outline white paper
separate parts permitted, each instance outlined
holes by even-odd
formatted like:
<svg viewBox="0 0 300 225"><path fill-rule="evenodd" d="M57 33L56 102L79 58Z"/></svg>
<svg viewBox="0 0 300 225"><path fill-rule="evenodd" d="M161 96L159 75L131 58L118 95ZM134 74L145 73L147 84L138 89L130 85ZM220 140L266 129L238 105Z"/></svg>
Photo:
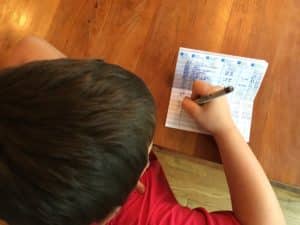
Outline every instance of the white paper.
<svg viewBox="0 0 300 225"><path fill-rule="evenodd" d="M194 80L204 80L214 85L229 86L234 86L234 91L227 96L230 107L233 120L247 142L249 141L254 100L262 81L268 66L267 62L263 60L254 59L221 54L185 48L180 48L178 55L175 73L166 122L166 127L201 133L207 133L207 132L199 128L192 119L181 107L181 103L184 96L190 96L192 87Z"/></svg>

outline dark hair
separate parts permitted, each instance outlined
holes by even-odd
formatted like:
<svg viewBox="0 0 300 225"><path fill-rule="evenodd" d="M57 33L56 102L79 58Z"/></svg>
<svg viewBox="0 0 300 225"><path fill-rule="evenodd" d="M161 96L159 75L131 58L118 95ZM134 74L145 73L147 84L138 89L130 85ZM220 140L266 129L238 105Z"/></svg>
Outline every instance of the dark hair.
<svg viewBox="0 0 300 225"><path fill-rule="evenodd" d="M0 217L12 225L60 225L64 224L83 225L105 218L114 208L122 204L137 182L140 175L147 162L147 150L153 135L155 123L155 112L153 98L141 79L118 66L106 63L99 60L84 60L60 59L58 60L38 61L0 71Z"/></svg>

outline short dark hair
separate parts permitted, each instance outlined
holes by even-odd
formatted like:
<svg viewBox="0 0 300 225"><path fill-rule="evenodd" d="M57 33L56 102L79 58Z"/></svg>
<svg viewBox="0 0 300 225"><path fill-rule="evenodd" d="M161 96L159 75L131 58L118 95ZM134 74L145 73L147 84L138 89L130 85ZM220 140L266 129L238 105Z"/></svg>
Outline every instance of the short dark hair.
<svg viewBox="0 0 300 225"><path fill-rule="evenodd" d="M142 80L130 72L118 66L106 63L100 60L84 60L60 59L58 60L38 61L0 71L0 218L5 220L11 225L61 225L65 224L84 225L104 218L116 207L122 204L134 187L147 162L147 150L152 140L155 124L155 110L153 98Z"/></svg>

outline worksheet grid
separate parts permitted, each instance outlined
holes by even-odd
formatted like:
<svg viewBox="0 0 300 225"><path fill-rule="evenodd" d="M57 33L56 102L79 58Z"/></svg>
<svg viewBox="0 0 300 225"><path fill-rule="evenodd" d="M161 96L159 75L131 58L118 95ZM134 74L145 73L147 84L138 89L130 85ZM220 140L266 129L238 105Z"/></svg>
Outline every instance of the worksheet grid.
<svg viewBox="0 0 300 225"><path fill-rule="evenodd" d="M234 121L246 140L249 140L250 131L252 116L253 102L263 78L267 65L266 61L217 54L213 54L206 52L189 50L181 48L178 57L173 85L166 123L166 126L195 132L208 133L197 126L191 118L181 107L182 99L186 96L190 96L193 82L196 80L203 80L215 85L228 86L232 86L235 88L234 92L228 95L228 99L232 116Z"/></svg>
<svg viewBox="0 0 300 225"><path fill-rule="evenodd" d="M171 97L169 106L168 110L168 114L166 124L169 127L173 128L177 128L189 131L197 132L206 133L205 130L202 129L197 126L195 122L183 109L181 105L182 101L185 96L190 96L192 91L183 89L172 88Z"/></svg>
<svg viewBox="0 0 300 225"><path fill-rule="evenodd" d="M195 80L203 80L215 85L232 86L236 89L231 97L237 97L237 99L245 101L253 101L256 95L262 80L267 67L267 62L260 60L253 60L241 58L229 58L222 55L214 55L206 53L197 53L181 50L179 53L174 78L173 87L181 89L186 89L191 90L192 84Z"/></svg>
<svg viewBox="0 0 300 225"><path fill-rule="evenodd" d="M166 123L167 127L175 128L200 133L204 133L208 134L208 132L196 125L195 121L185 112L181 105L182 101L185 96L190 96L192 91L182 89L172 88L171 96ZM251 121L252 117L252 107L251 102L245 102L235 101L231 99L228 99L231 111L232 117L236 125L243 135L246 140L249 139L250 131L250 125L249 121ZM242 108L244 110L239 110Z"/></svg>

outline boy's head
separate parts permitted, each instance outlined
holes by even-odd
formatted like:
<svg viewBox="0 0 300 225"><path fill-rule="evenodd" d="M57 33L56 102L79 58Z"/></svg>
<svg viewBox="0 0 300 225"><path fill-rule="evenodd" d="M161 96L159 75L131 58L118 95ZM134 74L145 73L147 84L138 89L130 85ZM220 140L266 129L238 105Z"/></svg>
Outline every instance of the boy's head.
<svg viewBox="0 0 300 225"><path fill-rule="evenodd" d="M152 139L155 123L155 112L153 99L145 84L137 77L131 73L117 66L109 64L99 60L79 60L61 59L49 61L39 61L0 71L0 217L12 225L60 225L64 224L81 225L86 225L94 221L101 221L117 207L122 204L135 185L147 162L147 151Z"/></svg>

